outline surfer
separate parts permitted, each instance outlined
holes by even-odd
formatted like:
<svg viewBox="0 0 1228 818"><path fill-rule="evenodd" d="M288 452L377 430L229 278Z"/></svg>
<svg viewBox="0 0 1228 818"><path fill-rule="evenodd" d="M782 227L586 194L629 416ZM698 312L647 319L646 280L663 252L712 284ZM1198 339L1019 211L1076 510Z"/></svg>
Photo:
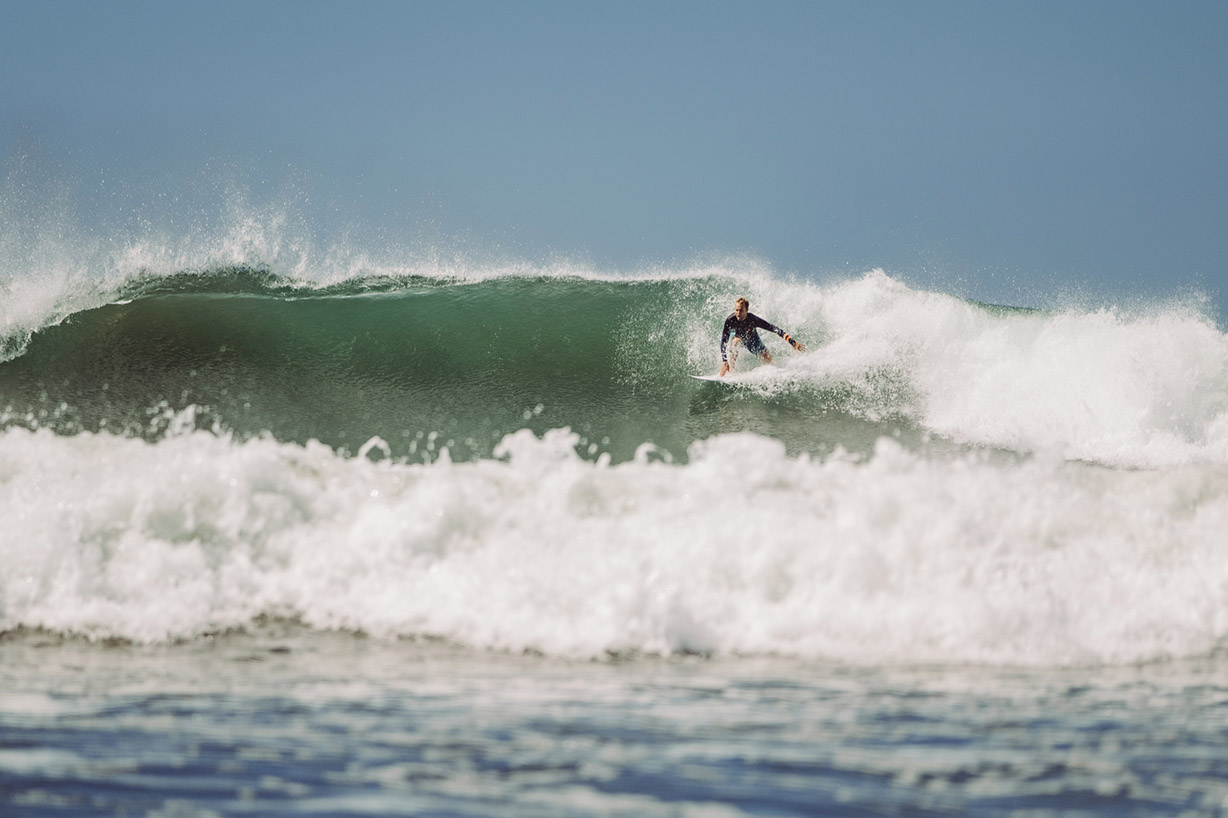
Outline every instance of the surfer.
<svg viewBox="0 0 1228 818"><path fill-rule="evenodd" d="M725 320L721 335L720 347L722 360L720 376L724 376L731 370L727 347L742 344L751 353L760 356L765 363L771 363L772 359L770 354L757 333L757 329L769 330L779 335L797 351L805 351L805 345L790 337L784 330L749 312L749 301L745 298L740 297L736 300L734 313Z"/></svg>

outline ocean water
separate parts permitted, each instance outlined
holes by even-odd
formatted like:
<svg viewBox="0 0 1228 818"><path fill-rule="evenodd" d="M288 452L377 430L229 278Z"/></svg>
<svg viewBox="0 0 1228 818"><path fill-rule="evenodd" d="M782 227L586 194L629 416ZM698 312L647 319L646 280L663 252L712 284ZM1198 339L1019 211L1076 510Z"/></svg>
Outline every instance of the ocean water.
<svg viewBox="0 0 1228 818"><path fill-rule="evenodd" d="M745 262L600 273L582 266L312 259L242 240L199 259L151 246L51 248L7 237L0 269L0 813L7 815L595 815L1226 815L1228 804L1228 336L1194 303L1036 309L983 304L910 285L880 270L816 282ZM736 295L809 346L801 355L767 335L775 366L741 364L735 383L710 385L686 376L717 369L717 332Z"/></svg>

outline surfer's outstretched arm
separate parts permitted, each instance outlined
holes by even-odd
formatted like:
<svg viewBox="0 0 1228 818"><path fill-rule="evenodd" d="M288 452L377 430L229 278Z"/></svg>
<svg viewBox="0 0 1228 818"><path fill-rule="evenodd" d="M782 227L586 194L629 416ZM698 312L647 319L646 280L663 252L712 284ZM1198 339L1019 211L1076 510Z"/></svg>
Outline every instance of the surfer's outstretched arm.
<svg viewBox="0 0 1228 818"><path fill-rule="evenodd" d="M784 329L762 319L757 316L750 317L757 319L759 328L765 329L773 332L779 335L797 351L805 351L805 345L790 336Z"/></svg>

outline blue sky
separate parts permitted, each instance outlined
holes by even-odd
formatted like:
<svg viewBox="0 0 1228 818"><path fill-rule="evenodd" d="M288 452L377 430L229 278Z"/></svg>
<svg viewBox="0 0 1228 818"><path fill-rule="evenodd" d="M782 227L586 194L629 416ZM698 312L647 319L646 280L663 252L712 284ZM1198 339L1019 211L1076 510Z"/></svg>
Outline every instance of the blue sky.
<svg viewBox="0 0 1228 818"><path fill-rule="evenodd" d="M785 273L823 277L881 266L902 277L988 300L1043 303L1045 291L1081 291L1102 302L1203 289L1224 312L1228 278L1228 2L671 2L163 3L0 0L0 155L9 166L32 157L51 188L68 189L78 220L99 231L134 222L189 224L210 219L220 189L238 185L256 202L288 201L315 235L357 235L374 244L441 235L529 260L563 254L616 270L745 252Z"/></svg>

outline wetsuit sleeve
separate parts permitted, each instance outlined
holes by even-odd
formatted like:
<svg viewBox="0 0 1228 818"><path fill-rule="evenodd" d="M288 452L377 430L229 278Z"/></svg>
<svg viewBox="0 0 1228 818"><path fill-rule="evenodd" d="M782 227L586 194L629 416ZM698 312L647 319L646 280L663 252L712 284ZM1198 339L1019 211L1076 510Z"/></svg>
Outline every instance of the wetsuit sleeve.
<svg viewBox="0 0 1228 818"><path fill-rule="evenodd" d="M793 339L781 328L757 316L752 315L756 327L770 331L775 333L791 344L793 343Z"/></svg>
<svg viewBox="0 0 1228 818"><path fill-rule="evenodd" d="M783 337L785 335L784 330L765 320L757 316L752 315L754 326L758 329L764 329L775 333Z"/></svg>
<svg viewBox="0 0 1228 818"><path fill-rule="evenodd" d="M735 317L731 316L725 320L721 333L720 340L720 349L722 362L727 362L727 354L726 347L730 332L730 327Z"/></svg>

